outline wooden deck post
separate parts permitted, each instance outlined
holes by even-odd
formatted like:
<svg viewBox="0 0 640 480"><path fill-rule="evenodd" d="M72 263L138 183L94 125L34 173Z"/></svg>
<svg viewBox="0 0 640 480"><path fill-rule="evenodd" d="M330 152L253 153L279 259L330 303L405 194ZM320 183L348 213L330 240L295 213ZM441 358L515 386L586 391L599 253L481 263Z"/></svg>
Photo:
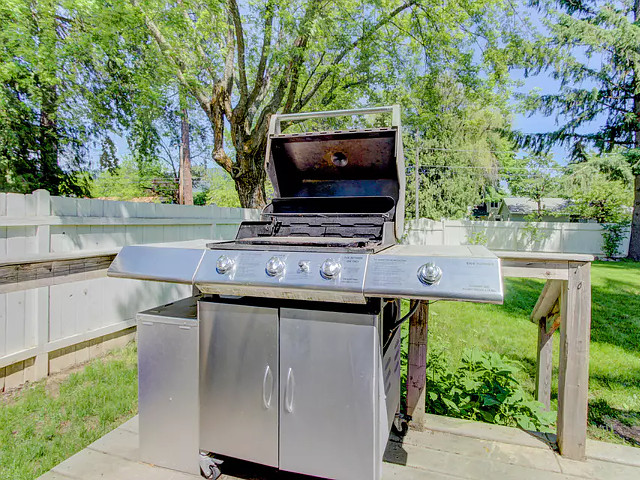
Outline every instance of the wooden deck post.
<svg viewBox="0 0 640 480"><path fill-rule="evenodd" d="M557 428L558 444L561 454L572 459L583 460L585 456L587 425L586 426L588 399L589 351L591 312L590 262L570 262L568 264L568 280L563 283L560 308L561 324L561 334L558 391L558 409Z"/></svg>
<svg viewBox="0 0 640 480"><path fill-rule="evenodd" d="M530 318L538 327L537 357L535 387L535 395L537 400L544 404L548 411L550 408L553 350L553 334L560 322L559 309L559 304L562 287L564 282L560 280L547 280L542 292L539 297L533 310Z"/></svg>
<svg viewBox="0 0 640 480"><path fill-rule="evenodd" d="M408 364L406 391L407 414L411 417L410 428L423 432L425 426L426 378L426 369L428 326L429 305L428 302L422 302L415 313L410 319L409 331ZM414 306L413 300L411 305Z"/></svg>
<svg viewBox="0 0 640 480"><path fill-rule="evenodd" d="M553 349L553 331L547 333L546 319L539 319L538 330L537 361L535 384L535 396L537 400L544 404L546 410L550 410L552 369Z"/></svg>

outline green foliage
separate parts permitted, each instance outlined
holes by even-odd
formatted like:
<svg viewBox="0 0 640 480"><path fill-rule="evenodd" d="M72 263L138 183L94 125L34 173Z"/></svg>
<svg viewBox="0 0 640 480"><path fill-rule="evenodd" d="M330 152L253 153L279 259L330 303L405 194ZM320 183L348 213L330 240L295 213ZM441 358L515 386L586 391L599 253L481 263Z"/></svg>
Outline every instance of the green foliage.
<svg viewBox="0 0 640 480"><path fill-rule="evenodd" d="M207 204L207 201L208 191L200 190L202 191L195 192L193 196L194 205L203 206Z"/></svg>
<svg viewBox="0 0 640 480"><path fill-rule="evenodd" d="M632 192L628 185L621 182L608 180L603 174L595 174L590 180L587 186L578 187L574 189L571 196L572 200L572 204L569 209L571 213L585 219L594 220L600 223L619 222L624 218L629 216L629 212L624 207L630 207L632 200Z"/></svg>
<svg viewBox="0 0 640 480"><path fill-rule="evenodd" d="M630 208L633 202L633 175L631 167L625 158L621 155L610 155L605 158L601 156L589 156L585 162L573 163L568 166L564 183L564 187L573 201L569 211L578 217L603 223L616 223L628 218Z"/></svg>
<svg viewBox="0 0 640 480"><path fill-rule="evenodd" d="M602 249L608 258L617 257L620 253L620 248L628 231L630 226L629 220L612 223L602 223L602 232L603 244Z"/></svg>
<svg viewBox="0 0 640 480"><path fill-rule="evenodd" d="M562 191L560 177L557 171L558 165L550 154L536 154L534 153L520 159L513 159L512 163L505 170L505 175L511 195L526 197L537 203L537 209L533 212L532 221L540 221L545 213L544 207L542 199L546 197L552 197L561 196Z"/></svg>
<svg viewBox="0 0 640 480"><path fill-rule="evenodd" d="M511 426L517 426L527 430L548 431L555 419L555 414L543 410L542 404L527 397L515 377L518 371L515 363L492 352L483 352L472 349L463 351L460 366L453 371L442 352L431 353L427 367L427 380L426 389L428 393L427 410L432 413Z"/></svg>
<svg viewBox="0 0 640 480"><path fill-rule="evenodd" d="M468 243L471 245L487 245L488 242L488 238L485 232L479 231L481 232L475 232L468 236Z"/></svg>
<svg viewBox="0 0 640 480"><path fill-rule="evenodd" d="M502 132L509 127L508 115L502 95L497 94L486 85L456 73L437 71L427 75L409 79L411 88L404 99L407 113L405 127L407 131L419 132L418 146L413 135L406 135L404 139L405 153L405 162L412 167L407 172L407 217L415 217L415 153L417 148L419 152L419 205L421 217L435 219L468 217L469 207L478 204L497 192L499 180L496 170L510 155L511 145Z"/></svg>
<svg viewBox="0 0 640 480"><path fill-rule="evenodd" d="M521 231L525 233L527 244L532 245L536 243L541 242L546 239L549 238L550 232L543 229L539 225L542 214L544 211L543 209L540 213L534 213L524 216L525 224Z"/></svg>
<svg viewBox="0 0 640 480"><path fill-rule="evenodd" d="M215 169L212 173L208 174L209 186L207 194L207 204L213 204L222 207L240 207L240 201L233 181L227 173L220 169Z"/></svg>
<svg viewBox="0 0 640 480"><path fill-rule="evenodd" d="M158 161L140 165L130 158L127 158L118 166L111 171L107 170L101 172L93 182L91 189L92 197L113 198L120 200L129 200L142 197L156 197L158 201L174 203L177 193L177 180L165 171Z"/></svg>
<svg viewBox="0 0 640 480"><path fill-rule="evenodd" d="M554 144L570 146L574 160L585 160L587 147L593 145L600 151L612 152L620 147L640 182L640 173L637 150L640 143L640 120L638 113L640 106L640 51L637 47L640 36L640 10L638 1L614 0L603 2L594 1L552 0L534 3L545 17L545 25L549 35L542 35L520 52L521 64L528 74L548 71L552 77L560 81L558 92L541 95L534 91L525 99L524 108L532 113L537 112L547 115L555 115L560 128L552 132L518 136L520 145L544 151ZM640 259L640 192L635 196L629 255L636 260Z"/></svg>
<svg viewBox="0 0 640 480"><path fill-rule="evenodd" d="M94 360L80 372L72 374L61 382L58 389L51 378L26 387L14 396L0 400L0 480L31 480L45 473L62 461L84 448L137 413L137 360L135 344L131 343L124 349L110 353L106 358Z"/></svg>

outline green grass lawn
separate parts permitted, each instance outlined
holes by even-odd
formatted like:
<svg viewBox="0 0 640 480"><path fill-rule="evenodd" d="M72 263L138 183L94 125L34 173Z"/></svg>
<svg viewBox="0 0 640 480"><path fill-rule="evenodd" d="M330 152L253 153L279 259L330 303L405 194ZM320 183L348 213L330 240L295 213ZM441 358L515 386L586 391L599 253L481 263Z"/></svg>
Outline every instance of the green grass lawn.
<svg viewBox="0 0 640 480"><path fill-rule="evenodd" d="M589 437L597 439L618 442L623 440L603 427L605 417L614 418L627 425L640 425L640 264L629 262L594 262L592 270L592 297L593 303L590 360L589 418ZM459 362L464 348L476 348L487 351L494 351L521 364L520 382L532 395L534 387L537 335L537 327L529 321L529 316L545 282L529 279L505 279L505 305L493 305L450 302L435 302L430 309L429 338L428 349L443 351L454 368ZM552 409L557 408L557 379L559 332L554 338L554 374L552 396Z"/></svg>
<svg viewBox="0 0 640 480"><path fill-rule="evenodd" d="M15 394L0 396L0 480L24 480L36 478L133 416L137 411L137 361L135 345L131 344L123 349L115 351L103 358L94 360L80 371L64 377L55 376L27 387Z"/></svg>

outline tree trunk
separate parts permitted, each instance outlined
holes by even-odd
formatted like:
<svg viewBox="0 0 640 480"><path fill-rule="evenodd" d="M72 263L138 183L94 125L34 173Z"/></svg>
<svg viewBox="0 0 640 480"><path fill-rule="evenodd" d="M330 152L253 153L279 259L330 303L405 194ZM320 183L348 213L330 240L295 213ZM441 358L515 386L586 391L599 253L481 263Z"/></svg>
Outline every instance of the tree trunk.
<svg viewBox="0 0 640 480"><path fill-rule="evenodd" d="M182 108L181 125L181 142L180 155L179 178L179 203L185 205L193 205L192 176L191 168L190 149L189 137L190 131L187 108Z"/></svg>
<svg viewBox="0 0 640 480"><path fill-rule="evenodd" d="M634 188L634 200L632 220L630 241L629 248L628 257L636 261L640 261L640 173L635 175Z"/></svg>
<svg viewBox="0 0 640 480"><path fill-rule="evenodd" d="M635 172L634 189L634 200L631 229L628 257L633 260L640 261L640 172ZM636 151L640 151L640 93L638 91L640 80L640 72L634 70L634 84L635 88L634 101L634 110L636 126L635 137L635 147ZM634 0L634 22L640 21L640 0ZM640 169L640 166L635 167Z"/></svg>
<svg viewBox="0 0 640 480"><path fill-rule="evenodd" d="M39 87L42 93L42 100L40 112L40 143L39 188L47 189L51 194L55 195L59 193L59 176L60 170L58 164L58 159L59 143L56 118L57 114L57 106L58 98L55 86L48 85Z"/></svg>
<svg viewBox="0 0 640 480"><path fill-rule="evenodd" d="M236 190L238 194L241 206L245 208L257 208L262 209L266 204L266 198L264 184L266 173L264 170L264 152L255 152L251 157L251 165L253 165L252 171L245 172L234 179Z"/></svg>

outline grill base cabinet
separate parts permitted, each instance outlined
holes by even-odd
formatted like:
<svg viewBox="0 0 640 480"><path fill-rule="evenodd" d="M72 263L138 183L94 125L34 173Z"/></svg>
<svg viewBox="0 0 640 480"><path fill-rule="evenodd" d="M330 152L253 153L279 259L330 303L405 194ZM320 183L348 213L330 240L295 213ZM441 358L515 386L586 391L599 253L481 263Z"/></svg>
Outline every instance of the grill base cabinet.
<svg viewBox="0 0 640 480"><path fill-rule="evenodd" d="M400 336L397 331L383 357L381 350L390 326L397 320L398 306L382 308L379 300L362 306L313 303L316 308L284 302L275 305L257 300L254 305L216 298L197 301L192 298L146 311L138 315L140 454L143 461L186 472L197 473L199 450L276 467L283 470L334 479L377 480L381 475L382 456L400 399Z"/></svg>
<svg viewBox="0 0 640 480"><path fill-rule="evenodd" d="M203 300L198 303L200 327L200 448L207 451L276 467L288 471L336 479L380 479L382 457L392 421L399 404L399 334L392 344L398 351L389 352L385 379L381 350L382 312L371 305L352 307L347 311L331 311L331 304L317 304L320 309L248 305Z"/></svg>

